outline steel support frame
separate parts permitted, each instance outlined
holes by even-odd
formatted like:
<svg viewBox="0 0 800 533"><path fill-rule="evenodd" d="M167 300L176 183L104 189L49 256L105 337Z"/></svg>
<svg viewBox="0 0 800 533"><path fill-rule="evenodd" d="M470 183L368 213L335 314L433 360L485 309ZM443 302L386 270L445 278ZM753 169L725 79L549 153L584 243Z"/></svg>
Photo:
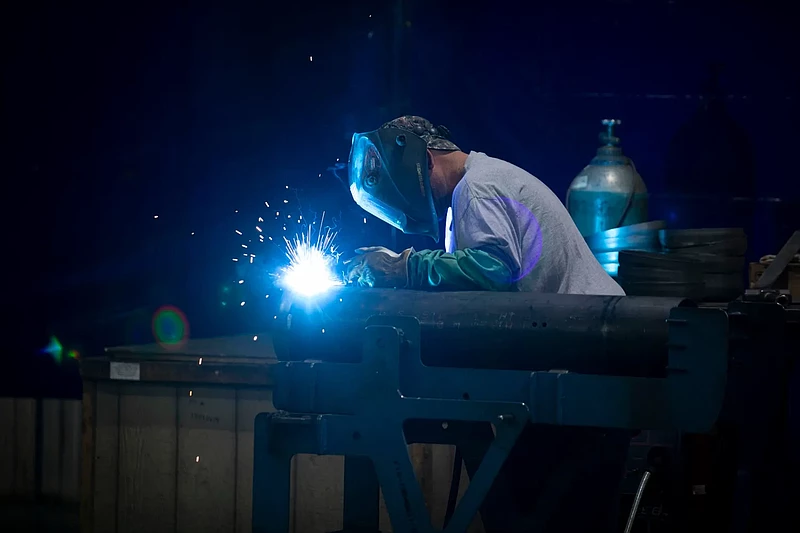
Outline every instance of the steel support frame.
<svg viewBox="0 0 800 533"><path fill-rule="evenodd" d="M481 371L424 367L420 361L420 324L412 317L375 316L365 328L362 363L354 364L307 362L286 363L276 378L275 405L304 413L330 413L326 405L332 395L336 405L342 405L342 394L351 399L344 414L261 413L256 417L253 492L253 533L285 533L290 531L291 459L301 453L345 456L344 532L378 532L378 487L383 491L393 530L397 533L435 532L408 453L408 443L423 442L465 445L465 440L458 429L474 422L492 423L496 434L478 468L470 468L470 484L444 531L450 533L465 532L480 507L527 422L630 429L662 428L701 431L709 429L721 406L725 383L727 348L727 315L709 309L674 309L671 318L669 370L666 378L637 378L576 374L561 372ZM417 421L417 431L403 431L410 421ZM460 390L470 390L470 399L461 398Z"/></svg>

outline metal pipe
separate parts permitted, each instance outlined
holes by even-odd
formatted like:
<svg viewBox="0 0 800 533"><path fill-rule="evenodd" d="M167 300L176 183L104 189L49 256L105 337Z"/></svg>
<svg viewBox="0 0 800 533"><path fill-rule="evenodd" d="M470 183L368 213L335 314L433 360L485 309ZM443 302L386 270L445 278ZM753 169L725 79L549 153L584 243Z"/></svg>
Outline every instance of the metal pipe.
<svg viewBox="0 0 800 533"><path fill-rule="evenodd" d="M432 292L397 290L343 288L313 302L294 300L289 296L284 297L274 335L275 350L279 360L317 360L335 362L358 362L361 358L363 331L369 318L375 315L415 316L421 324L421 351L424 364L431 366L542 371L555 370L601 374L659 377L664 375L667 362L668 317L672 308L693 304L680 298L618 297L522 293L464 292Z"/></svg>
<svg viewBox="0 0 800 533"><path fill-rule="evenodd" d="M649 471L645 471L639 484L625 528L624 533L631 533L632 529L641 501L644 491L651 474Z"/></svg>

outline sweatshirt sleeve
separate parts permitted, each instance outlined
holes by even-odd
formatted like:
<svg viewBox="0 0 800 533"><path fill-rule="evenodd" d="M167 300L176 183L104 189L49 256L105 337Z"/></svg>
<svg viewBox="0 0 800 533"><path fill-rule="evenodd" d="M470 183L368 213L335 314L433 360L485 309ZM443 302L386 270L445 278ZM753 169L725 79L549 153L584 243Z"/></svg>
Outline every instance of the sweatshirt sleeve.
<svg viewBox="0 0 800 533"><path fill-rule="evenodd" d="M424 250L412 253L408 261L408 289L433 288L444 291L472 290L505 291L514 290L514 284L510 283L511 276L508 268L503 261L484 251L471 249L462 249L449 254L439 250Z"/></svg>

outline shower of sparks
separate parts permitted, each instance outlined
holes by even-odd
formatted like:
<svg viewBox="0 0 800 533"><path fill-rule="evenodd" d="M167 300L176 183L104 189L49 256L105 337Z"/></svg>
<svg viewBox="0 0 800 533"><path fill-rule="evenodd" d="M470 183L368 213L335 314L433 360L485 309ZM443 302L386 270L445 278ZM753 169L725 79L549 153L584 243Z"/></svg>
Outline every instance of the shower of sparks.
<svg viewBox="0 0 800 533"><path fill-rule="evenodd" d="M338 233L336 218L330 225L323 211L319 219L314 213L304 213L297 191L285 185L286 191L282 198L272 201L262 200L267 212L254 216L251 224L238 219L237 225L230 229L238 239L240 254L234 253L231 261L236 265L236 276L222 288L220 306L250 309L250 298L256 295L270 303L270 292L277 288L308 299L322 294L334 287L344 285L343 279L337 267L340 256L334 243ZM282 205L280 210L276 210L276 204Z"/></svg>
<svg viewBox="0 0 800 533"><path fill-rule="evenodd" d="M335 268L339 255L334 244L337 233L329 228L318 232L316 239L312 239L312 233L310 225L306 232L298 234L291 240L284 237L286 243L289 265L283 268L280 275L280 285L287 290L305 297L312 297L326 292L332 288L344 284L335 273Z"/></svg>

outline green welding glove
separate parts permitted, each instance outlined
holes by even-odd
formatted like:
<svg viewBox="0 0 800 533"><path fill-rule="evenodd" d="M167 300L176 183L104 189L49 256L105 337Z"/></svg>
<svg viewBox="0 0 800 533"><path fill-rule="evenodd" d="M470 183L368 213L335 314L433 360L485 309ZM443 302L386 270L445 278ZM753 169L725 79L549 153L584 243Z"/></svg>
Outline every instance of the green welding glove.
<svg viewBox="0 0 800 533"><path fill-rule="evenodd" d="M402 288L407 286L408 282L407 264L410 256L414 252L413 247L397 253L385 247L376 246L356 249L358 256L347 261L346 281L363 287L382 288Z"/></svg>

